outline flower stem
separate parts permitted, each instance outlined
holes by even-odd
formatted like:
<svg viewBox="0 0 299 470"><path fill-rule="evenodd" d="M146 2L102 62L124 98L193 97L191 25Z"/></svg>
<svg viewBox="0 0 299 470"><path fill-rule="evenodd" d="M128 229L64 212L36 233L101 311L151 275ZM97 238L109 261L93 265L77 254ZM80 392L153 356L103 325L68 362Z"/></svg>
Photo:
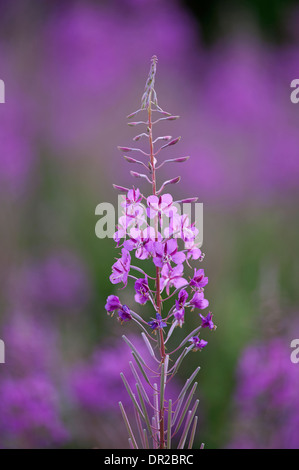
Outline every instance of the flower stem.
<svg viewBox="0 0 299 470"><path fill-rule="evenodd" d="M150 155L150 160L152 175L152 191L153 195L156 195L156 183L155 162L153 140L152 130L151 107L151 96L149 100L148 113L148 125L149 133ZM165 449L164 430L164 410L165 412L164 401L161 405L159 412L159 424L160 440L159 445L160 449ZM159 267L156 267L156 303L158 312L161 316L161 305L160 282L160 271ZM164 337L163 330L161 329L159 330L160 338L160 345L161 365L165 360L165 352ZM156 216L155 221L155 235L157 241L158 239L158 216Z"/></svg>

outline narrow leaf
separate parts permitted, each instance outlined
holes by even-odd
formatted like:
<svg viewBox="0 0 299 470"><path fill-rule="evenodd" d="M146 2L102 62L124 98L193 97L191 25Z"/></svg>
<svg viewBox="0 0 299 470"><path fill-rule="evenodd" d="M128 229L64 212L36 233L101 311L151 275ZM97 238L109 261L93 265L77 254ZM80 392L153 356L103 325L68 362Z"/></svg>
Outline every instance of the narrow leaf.
<svg viewBox="0 0 299 470"><path fill-rule="evenodd" d="M157 426L155 417L152 417L152 435L153 449L157 449L158 448L158 444L157 431L156 432Z"/></svg>
<svg viewBox="0 0 299 470"><path fill-rule="evenodd" d="M159 407L158 396L159 394L158 390L158 386L155 382L154 384L154 395L153 393L154 403L155 412L154 416L157 423L157 427L158 427L159 421Z"/></svg>
<svg viewBox="0 0 299 470"><path fill-rule="evenodd" d="M147 434L146 429L143 429L144 438L145 448L145 449L149 449L149 444Z"/></svg>
<svg viewBox="0 0 299 470"><path fill-rule="evenodd" d="M148 384L150 384L150 381L143 367L138 358L134 352L132 352L132 354L143 376Z"/></svg>
<svg viewBox="0 0 299 470"><path fill-rule="evenodd" d="M170 338L174 330L178 323L177 321L174 321L171 326L169 330L166 338L164 343L165 345Z"/></svg>
<svg viewBox="0 0 299 470"><path fill-rule="evenodd" d="M183 449L187 436L188 432L195 414L199 403L199 399L198 401L197 399L191 411L188 412L188 415L186 420L185 427L178 446L178 449Z"/></svg>
<svg viewBox="0 0 299 470"><path fill-rule="evenodd" d="M172 401L173 400L169 399L168 404L168 416L167 433L167 449L171 449L171 434L172 416Z"/></svg>
<svg viewBox="0 0 299 470"><path fill-rule="evenodd" d="M141 335L149 351L150 355L154 358L156 362L159 362L155 355L154 351L147 337L144 333L141 333Z"/></svg>
<svg viewBox="0 0 299 470"><path fill-rule="evenodd" d="M191 351L194 346L192 345L188 346L190 347L186 347L178 358L174 365L170 370L171 373L172 371L172 376L175 375L179 368L183 360L187 354Z"/></svg>
<svg viewBox="0 0 299 470"><path fill-rule="evenodd" d="M131 399L134 406L143 419L144 419L144 417L141 409L132 391L130 386L127 381L123 373L120 374L120 375L123 381L127 391Z"/></svg>
<svg viewBox="0 0 299 470"><path fill-rule="evenodd" d="M138 412L134 409L135 418L137 426L137 427L139 434L140 440L143 448L145 448L144 438L142 426L140 416Z"/></svg>
<svg viewBox="0 0 299 470"><path fill-rule="evenodd" d="M127 416L121 401L119 404L124 421L129 435L131 439L134 449L138 449L137 443L133 433Z"/></svg>
<svg viewBox="0 0 299 470"><path fill-rule="evenodd" d="M147 394L145 390L138 374L135 368L133 363L130 360L129 364L132 372L135 379L138 383L145 399L148 402L146 403L150 403L150 401Z"/></svg>
<svg viewBox="0 0 299 470"><path fill-rule="evenodd" d="M187 401L186 399L186 403L183 409L179 420L174 431L174 434L176 434L180 427L183 421L187 411L189 407L194 394L198 384L199 383L195 382L190 392Z"/></svg>
<svg viewBox="0 0 299 470"><path fill-rule="evenodd" d="M192 449L193 447L194 438L196 433L197 424L198 420L198 418L196 415L193 422L193 425L191 431L188 447L188 449Z"/></svg>
<svg viewBox="0 0 299 470"><path fill-rule="evenodd" d="M146 366L146 364L144 360L141 356L140 354L130 340L124 335L122 337L124 340L128 345L131 349L134 354L135 352L135 354L138 358L141 363Z"/></svg>
<svg viewBox="0 0 299 470"><path fill-rule="evenodd" d="M186 337L185 338L175 350L175 351L172 351L172 353L180 349L183 346L188 342L188 340L199 332L201 328L201 325L195 329Z"/></svg>
<svg viewBox="0 0 299 470"><path fill-rule="evenodd" d="M165 377L164 373L165 365L162 361L161 368L161 372L160 389L160 409L162 410L164 407L164 399L165 381Z"/></svg>
<svg viewBox="0 0 299 470"><path fill-rule="evenodd" d="M196 369L186 382L180 393L178 398L180 398L181 397L184 392L185 394L187 390L196 376L200 369L200 367L197 367Z"/></svg>
<svg viewBox="0 0 299 470"><path fill-rule="evenodd" d="M148 414L143 398L138 384L136 384L136 387L138 395L141 405L144 417L144 420L149 431L151 434L151 427Z"/></svg>

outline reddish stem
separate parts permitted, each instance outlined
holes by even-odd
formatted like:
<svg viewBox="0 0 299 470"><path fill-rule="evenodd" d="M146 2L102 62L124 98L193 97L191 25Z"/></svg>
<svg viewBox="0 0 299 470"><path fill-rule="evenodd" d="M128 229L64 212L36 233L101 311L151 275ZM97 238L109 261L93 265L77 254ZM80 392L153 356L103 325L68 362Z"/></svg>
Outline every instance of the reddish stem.
<svg viewBox="0 0 299 470"><path fill-rule="evenodd" d="M156 195L156 183L155 164L154 155L153 140L152 131L151 108L151 96L149 100L148 117L149 138L150 148L150 159L152 174L152 189L153 195ZM160 282L160 269L156 266L156 303L158 312L161 316L161 305ZM160 449L165 449L164 432L164 403L162 407L159 411L160 427ZM159 330L160 337L160 341L161 347L160 346L161 363L163 363L165 359L165 352L164 337L162 329ZM158 240L158 218L156 215L155 222L155 232L156 240Z"/></svg>

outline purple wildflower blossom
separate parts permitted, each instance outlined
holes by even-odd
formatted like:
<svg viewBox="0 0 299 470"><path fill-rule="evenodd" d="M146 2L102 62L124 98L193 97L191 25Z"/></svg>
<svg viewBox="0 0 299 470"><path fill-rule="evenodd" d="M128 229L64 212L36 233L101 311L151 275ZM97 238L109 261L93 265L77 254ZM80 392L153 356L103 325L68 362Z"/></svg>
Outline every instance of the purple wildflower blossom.
<svg viewBox="0 0 299 470"><path fill-rule="evenodd" d="M131 320L132 318L129 307L127 305L121 304L121 303L118 297L114 295L110 295L107 299L107 304L106 302L105 309L106 309L108 313L114 313L115 311L118 312L119 317L120 321L124 321L125 322Z"/></svg>
<svg viewBox="0 0 299 470"><path fill-rule="evenodd" d="M158 329L160 329L167 326L167 325L162 319L161 315L158 313L156 313L156 319L152 320L153 321L148 322L148 324L153 330Z"/></svg>
<svg viewBox="0 0 299 470"><path fill-rule="evenodd" d="M209 306L209 302L208 300L204 298L204 293L202 292L200 292L196 291L192 299L190 301L190 305L194 308L204 309Z"/></svg>
<svg viewBox="0 0 299 470"><path fill-rule="evenodd" d="M127 284L128 274L130 270L131 257L129 252L125 249L123 247L122 251L122 255L120 259L119 259L113 264L112 269L112 273L109 278L112 284L116 284L122 282L123 282L124 286L128 285Z"/></svg>
<svg viewBox="0 0 299 470"><path fill-rule="evenodd" d="M202 328L207 328L207 327L211 330L215 330L216 328L216 324L215 326L212 320L213 315L210 311L205 318L202 314L199 314L202 320L202 325L201 323Z"/></svg>
<svg viewBox="0 0 299 470"><path fill-rule="evenodd" d="M199 249L197 244L193 241L190 241L185 243L185 247L187 251L187 253L186 258L189 259L197 260L198 259L202 260L203 258L203 256L201 250Z"/></svg>
<svg viewBox="0 0 299 470"><path fill-rule="evenodd" d="M125 202L123 203L126 207L140 203L142 199L142 194L141 194L139 189L137 189L133 188L129 190L125 199Z"/></svg>
<svg viewBox="0 0 299 470"><path fill-rule="evenodd" d="M117 311L122 308L122 305L118 297L114 295L110 295L111 296L108 296L105 308L109 314L110 313Z"/></svg>
<svg viewBox="0 0 299 470"><path fill-rule="evenodd" d="M161 270L161 293L165 287L166 291L169 296L170 287L173 286L177 288L183 287L188 284L188 283L185 278L182 277L183 275L184 268L182 264L180 264L172 268L167 264L164 264Z"/></svg>
<svg viewBox="0 0 299 470"><path fill-rule="evenodd" d="M154 242L155 257L154 255L153 261L156 266L162 268L165 263L168 263L170 266L170 262L174 262L176 264L181 264L185 261L186 257L184 253L178 251L178 247L177 240L171 239L164 243L158 242Z"/></svg>
<svg viewBox="0 0 299 470"><path fill-rule="evenodd" d="M122 305L121 309L118 310L119 318L119 320L122 322L120 323L129 321L132 319L131 312L128 306L124 304L125 305Z"/></svg>
<svg viewBox="0 0 299 470"><path fill-rule="evenodd" d="M148 301L149 297L149 291L148 280L149 279L146 278L142 279L138 279L135 283L134 287L136 292L135 297L134 297L136 302L143 305L144 304Z"/></svg>
<svg viewBox="0 0 299 470"><path fill-rule="evenodd" d="M186 290L182 289L179 293L178 298L175 302L174 318L177 320L179 326L181 327L184 321L185 308L184 307L188 297L188 294Z"/></svg>
<svg viewBox="0 0 299 470"><path fill-rule="evenodd" d="M187 290L183 289L179 292L178 299L174 302L176 303L176 307L178 310L184 307L185 304L187 300L188 296Z"/></svg>
<svg viewBox="0 0 299 470"><path fill-rule="evenodd" d="M169 194L165 194L160 196L152 195L147 198L148 209L147 211L148 215L152 220L157 214L161 223L162 216L165 216L170 217L175 211L176 213L176 209L173 205L172 207L173 201L173 197Z"/></svg>
<svg viewBox="0 0 299 470"><path fill-rule="evenodd" d="M196 270L195 268L193 278L191 279L189 283L190 287L194 288L195 289L199 289L205 287L208 283L208 277L205 277L204 272L204 270L202 269Z"/></svg>
<svg viewBox="0 0 299 470"><path fill-rule="evenodd" d="M150 255L153 250L153 241L155 238L155 232L152 227L148 227L144 230L137 228L132 228L130 231L130 239L124 242L124 248L129 251L136 250L135 253L136 258L141 259L149 259Z"/></svg>
<svg viewBox="0 0 299 470"><path fill-rule="evenodd" d="M195 224L190 224L189 217L185 214L179 215L174 207L172 212L168 215L170 216L168 228L167 226L164 230L164 234L166 238L173 236L176 238L181 238L185 243L194 241L194 240L198 234L198 229L193 225Z"/></svg>
<svg viewBox="0 0 299 470"><path fill-rule="evenodd" d="M200 338L197 336L193 337L188 341L191 342L194 346L194 351L200 350L200 351L205 347L207 346L208 342L202 339L198 339Z"/></svg>

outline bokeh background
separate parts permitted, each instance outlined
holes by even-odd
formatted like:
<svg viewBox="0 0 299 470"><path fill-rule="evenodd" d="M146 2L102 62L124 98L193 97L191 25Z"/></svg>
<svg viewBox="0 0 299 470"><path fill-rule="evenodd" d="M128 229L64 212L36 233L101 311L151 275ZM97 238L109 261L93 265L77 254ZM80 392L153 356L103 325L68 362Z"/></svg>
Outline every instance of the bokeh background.
<svg viewBox="0 0 299 470"><path fill-rule="evenodd" d="M183 180L174 189L175 196L197 196L204 205L204 267L210 280L205 292L218 327L204 352L192 355L173 387L179 386L195 366L202 365L199 379L200 423L196 446L205 441L206 448L299 448L299 365L290 363L290 340L299 337L299 253L298 249L299 157L299 106L290 102L290 82L299 75L299 1L270 2L253 0L196 2L175 0L19 1L0 1L0 78L5 81L6 103L0 106L0 237L0 337L6 344L6 363L0 365L0 441L3 448L75 447L120 448L127 446L126 434L117 404L120 398L126 403L126 393L119 379L120 369L127 370L130 353L119 337L124 330L112 319L104 311L106 296L117 291L108 280L116 252L112 239L99 240L95 234L95 206L102 201L117 203L112 184L130 185L129 166L121 157L116 145L130 146L134 131L127 127L125 116L138 108L153 53L159 57L156 91L162 107L182 117L174 123L161 123L160 132L183 137L172 156L191 155L189 162L179 167ZM177 167L169 168L162 176L177 177ZM190 318L186 326L191 328L195 320Z"/></svg>

